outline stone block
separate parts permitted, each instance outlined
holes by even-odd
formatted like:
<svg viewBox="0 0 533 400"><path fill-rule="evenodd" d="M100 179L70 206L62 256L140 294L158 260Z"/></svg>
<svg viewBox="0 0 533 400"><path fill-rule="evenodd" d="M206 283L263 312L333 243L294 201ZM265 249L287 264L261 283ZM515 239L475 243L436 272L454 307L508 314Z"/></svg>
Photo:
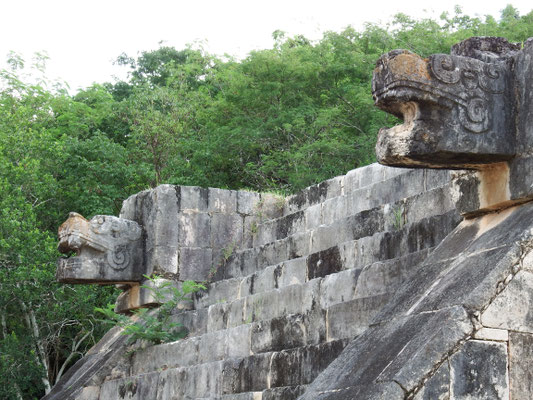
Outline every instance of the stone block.
<svg viewBox="0 0 533 400"><path fill-rule="evenodd" d="M317 204L325 201L327 197L328 187L327 181L326 181L310 186L305 189L309 205Z"/></svg>
<svg viewBox="0 0 533 400"><path fill-rule="evenodd" d="M240 323L248 323L265 320L269 320L278 317L282 311L280 309L280 294L279 290L271 290L273 291L258 293L250 296L245 299L245 306L242 307L243 313L243 321Z"/></svg>
<svg viewBox="0 0 533 400"><path fill-rule="evenodd" d="M265 219L273 219L278 218L282 216L286 200L283 196L275 194L261 193L260 207L259 208L258 215Z"/></svg>
<svg viewBox="0 0 533 400"><path fill-rule="evenodd" d="M240 298L228 304L227 310L227 327L234 328L243 324L248 324L253 321L250 319L245 319L246 315L245 315L247 303L247 298Z"/></svg>
<svg viewBox="0 0 533 400"><path fill-rule="evenodd" d="M258 266L269 266L278 264L288 259L288 251L289 239L284 239L273 242L260 247L257 260Z"/></svg>
<svg viewBox="0 0 533 400"><path fill-rule="evenodd" d="M460 351L450 357L450 398L499 399L509 399L509 383L507 358L508 356L506 343L471 340L464 344Z"/></svg>
<svg viewBox="0 0 533 400"><path fill-rule="evenodd" d="M383 177L384 181L391 179L399 175L407 173L411 170L407 168L400 168L388 166L383 166Z"/></svg>
<svg viewBox="0 0 533 400"><path fill-rule="evenodd" d="M354 215L362 211L370 209L375 206L375 200L371 197L373 194L371 188L362 188L354 191L346 193L346 199L347 215Z"/></svg>
<svg viewBox="0 0 533 400"><path fill-rule="evenodd" d="M322 224L322 203L307 207L304 212L305 218L305 229L308 230L314 229Z"/></svg>
<svg viewBox="0 0 533 400"><path fill-rule="evenodd" d="M320 287L320 304L322 308L327 308L335 304L346 302L352 300L355 295L355 290L361 270L359 269L351 269L328 275L322 279Z"/></svg>
<svg viewBox="0 0 533 400"><path fill-rule="evenodd" d="M275 316L282 315L291 314L308 313L318 308L320 292L320 279L314 279L316 280L310 281L303 285L291 285L286 287L279 291L279 313Z"/></svg>
<svg viewBox="0 0 533 400"><path fill-rule="evenodd" d="M283 215L287 215L293 213L297 211L303 210L309 206L307 195L307 191L303 190L293 195L288 197L287 198L284 207L283 211Z"/></svg>
<svg viewBox="0 0 533 400"><path fill-rule="evenodd" d="M382 181L384 178L384 167L376 163L368 165L358 169L360 170L359 174L360 175L359 182L359 186L362 187L368 186Z"/></svg>
<svg viewBox="0 0 533 400"><path fill-rule="evenodd" d="M274 387L279 387L296 386L300 384L307 384L313 381L340 353L346 344L342 341L335 341L327 343L302 347L294 349L274 353L271 364L271 385Z"/></svg>
<svg viewBox="0 0 533 400"><path fill-rule="evenodd" d="M225 357L228 358L246 357L251 355L252 353L251 349L252 345L251 339L252 335L252 324L244 324L236 327L228 331L228 342L227 349Z"/></svg>
<svg viewBox="0 0 533 400"><path fill-rule="evenodd" d="M450 395L449 391L450 383L450 372L448 363L446 360L430 378L426 381L421 389L417 393L414 398L414 400L450 400Z"/></svg>
<svg viewBox="0 0 533 400"><path fill-rule="evenodd" d="M203 281L207 280L209 274L213 266L212 263L212 250L208 248L198 248L182 247L179 251L179 261L180 259L179 276L179 280L188 280Z"/></svg>
<svg viewBox="0 0 533 400"><path fill-rule="evenodd" d="M272 355L271 353L266 353L262 354L259 354L244 358L240 364L239 364L235 388L232 392L249 392L260 391L269 386L270 378L271 361Z"/></svg>
<svg viewBox="0 0 533 400"><path fill-rule="evenodd" d="M344 177L344 190L345 194L348 194L353 192L360 188L360 177L361 171L360 173L361 168L359 168L352 170L348 171L346 175Z"/></svg>
<svg viewBox="0 0 533 400"><path fill-rule="evenodd" d="M482 327L474 333L474 339L483 340L498 341L502 341L507 342L509 339L509 334L507 330Z"/></svg>
<svg viewBox="0 0 533 400"><path fill-rule="evenodd" d="M259 227L260 221L259 217L251 215L253 216L244 216L244 225L243 238L242 242L239 247L242 249L249 248L253 247L254 239L258 234Z"/></svg>
<svg viewBox="0 0 533 400"><path fill-rule="evenodd" d="M102 384L100 391L100 399L105 400L123 399L134 400L155 400L158 392L158 387L159 373L153 372L154 373L145 374L141 376L107 381Z"/></svg>
<svg viewBox="0 0 533 400"><path fill-rule="evenodd" d="M253 353L261 353L273 351L279 351L304 346L306 345L310 326L308 317L300 314L286 315L274 318L270 320L259 321L253 324L251 330L251 340L252 346L251 348Z"/></svg>
<svg viewBox="0 0 533 400"><path fill-rule="evenodd" d="M350 241L342 243L338 245L340 256L341 262L344 269L351 269L357 267L356 262L356 241Z"/></svg>
<svg viewBox="0 0 533 400"><path fill-rule="evenodd" d="M276 230L275 236L277 240L284 239L291 235L305 230L305 215L303 211L299 211L277 219L275 224Z"/></svg>
<svg viewBox="0 0 533 400"><path fill-rule="evenodd" d="M195 186L180 186L180 210L191 210L201 212L206 212L208 209L209 189Z"/></svg>
<svg viewBox="0 0 533 400"><path fill-rule="evenodd" d="M198 336L202 335L207 332L208 322L208 309L201 309L197 310L190 310L186 312L180 312L176 314L171 317L172 322L182 324L186 328L188 332L190 337Z"/></svg>
<svg viewBox="0 0 533 400"><path fill-rule="evenodd" d="M272 242L276 240L276 228L277 220L269 220L258 224L257 229L257 234L254 238L254 246L261 246Z"/></svg>
<svg viewBox="0 0 533 400"><path fill-rule="evenodd" d="M424 169L425 181L425 190L427 191L444 186L449 184L452 178L455 174L455 171L453 171L442 169Z"/></svg>
<svg viewBox="0 0 533 400"><path fill-rule="evenodd" d="M409 199L404 204L400 204L395 207L400 207L406 223L412 223L417 222L432 215L439 215L448 213L450 211L455 210L455 204L452 198L451 190L450 186L443 186L424 192Z"/></svg>
<svg viewBox="0 0 533 400"><path fill-rule="evenodd" d="M296 233L292 235L288 238L288 259L292 259L306 256L310 253L311 239L311 231L308 231L300 233Z"/></svg>
<svg viewBox="0 0 533 400"><path fill-rule="evenodd" d="M170 246L160 245L155 247L146 249L145 252L146 252L147 274L173 274L175 275L179 273L178 263L179 255L179 250L178 246Z"/></svg>
<svg viewBox="0 0 533 400"><path fill-rule="evenodd" d="M267 267L260 271L254 274L253 285L254 289L254 293L259 293L271 290L277 288L277 284L278 278L281 273L282 265L278 264Z"/></svg>
<svg viewBox="0 0 533 400"><path fill-rule="evenodd" d="M328 226L321 226L311 231L310 249L310 253L316 253L327 249L335 246L339 241L336 236L338 232L337 227L332 225Z"/></svg>
<svg viewBox="0 0 533 400"><path fill-rule="evenodd" d="M325 250L314 253L307 257L307 268L308 280L319 278L341 271L343 267L340 251L338 246L334 246Z"/></svg>
<svg viewBox="0 0 533 400"><path fill-rule="evenodd" d="M258 260L258 249L249 249L241 251L241 266L242 276L246 276L254 273L259 269Z"/></svg>
<svg viewBox="0 0 533 400"><path fill-rule="evenodd" d="M283 287L296 284L302 284L306 282L307 274L307 267L306 258L302 257L283 262L283 268L280 275L278 282L279 287Z"/></svg>
<svg viewBox="0 0 533 400"><path fill-rule="evenodd" d="M329 225L338 220L347 217L348 213L347 210L347 196L339 196L326 200L322 205L322 223L325 225Z"/></svg>
<svg viewBox="0 0 533 400"><path fill-rule="evenodd" d="M533 335L524 333L510 332L509 335L509 382L511 395L511 399L529 399L533 398Z"/></svg>
<svg viewBox="0 0 533 400"><path fill-rule="evenodd" d="M530 311L533 306L533 273L526 271L520 271L514 277L503 291L498 295L481 315L481 321L484 326L494 328L533 333L533 316Z"/></svg>
<svg viewBox="0 0 533 400"><path fill-rule="evenodd" d="M249 216L252 215L257 215L260 205L261 197L259 193L255 192L241 191L237 191L237 213Z"/></svg>
<svg viewBox="0 0 533 400"><path fill-rule="evenodd" d="M327 327L327 341L350 338L354 338L362 333L368 328L374 317L390 298L390 295L376 295L368 297L356 299L342 303L338 303L328 308L326 321Z"/></svg>
<svg viewBox="0 0 533 400"><path fill-rule="evenodd" d="M209 188L208 207L208 211L214 213L222 213L227 214L236 213L237 209L237 193L236 191L221 189Z"/></svg>
<svg viewBox="0 0 533 400"><path fill-rule="evenodd" d="M208 213L191 211L184 211L180 213L178 220L179 226L179 242L182 247L211 247L211 218Z"/></svg>
<svg viewBox="0 0 533 400"><path fill-rule="evenodd" d="M228 330L219 330L202 335L199 339L198 348L198 364L206 363L210 362L223 360L227 353L228 343Z"/></svg>
<svg viewBox="0 0 533 400"><path fill-rule="evenodd" d="M195 294L194 299L195 309L206 308L211 305L216 303L233 301L234 299L238 298L240 292L241 278L232 278L214 282L208 285L206 291L200 291Z"/></svg>
<svg viewBox="0 0 533 400"><path fill-rule="evenodd" d="M238 248L239 244L242 242L243 232L243 217L237 214L217 214L212 214L211 221L211 244L213 248L218 249L226 248L227 249L232 248L231 252Z"/></svg>
<svg viewBox="0 0 533 400"><path fill-rule="evenodd" d="M131 375L135 376L165 369L195 365L198 361L198 354L200 338L194 337L169 343L152 346L136 351L133 355Z"/></svg>
<svg viewBox="0 0 533 400"><path fill-rule="evenodd" d="M229 311L230 304L226 303L219 303L211 305L208 309L207 324L206 332L212 332L220 330L227 329L228 325L228 321Z"/></svg>

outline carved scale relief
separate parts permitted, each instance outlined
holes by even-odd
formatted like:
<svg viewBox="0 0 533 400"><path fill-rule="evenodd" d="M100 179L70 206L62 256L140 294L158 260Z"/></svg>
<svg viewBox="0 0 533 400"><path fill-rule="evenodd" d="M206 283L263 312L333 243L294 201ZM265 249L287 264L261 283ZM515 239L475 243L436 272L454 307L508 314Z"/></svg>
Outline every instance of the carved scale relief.
<svg viewBox="0 0 533 400"><path fill-rule="evenodd" d="M490 128L489 105L480 92L495 94L502 94L505 86L504 72L502 66L494 63L487 63L473 59L461 59L445 54L438 54L430 56L430 69L436 79L443 83L453 85L460 84L464 89L459 92L453 91L460 95L448 93L447 97L455 103L459 105L459 121L464 128L474 133L481 133L485 132Z"/></svg>

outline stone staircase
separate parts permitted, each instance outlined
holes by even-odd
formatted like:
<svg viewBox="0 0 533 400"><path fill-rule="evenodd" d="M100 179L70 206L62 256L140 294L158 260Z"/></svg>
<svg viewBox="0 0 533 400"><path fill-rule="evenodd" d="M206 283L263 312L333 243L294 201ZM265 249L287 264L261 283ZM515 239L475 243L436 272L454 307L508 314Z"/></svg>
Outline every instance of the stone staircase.
<svg viewBox="0 0 533 400"><path fill-rule="evenodd" d="M364 332L398 287L461 220L454 207L451 174L446 171L397 169L384 167L375 164L308 188L287 200L279 217L259 222L253 231L244 232L242 244L218 266L214 280L205 291L195 295L193 309L175 313L175 320L188 328L189 336L182 341L147 347L122 360L128 365L110 373L100 387L98 400L123 398L134 399L295 399L304 393L306 388L342 351L351 339Z"/></svg>

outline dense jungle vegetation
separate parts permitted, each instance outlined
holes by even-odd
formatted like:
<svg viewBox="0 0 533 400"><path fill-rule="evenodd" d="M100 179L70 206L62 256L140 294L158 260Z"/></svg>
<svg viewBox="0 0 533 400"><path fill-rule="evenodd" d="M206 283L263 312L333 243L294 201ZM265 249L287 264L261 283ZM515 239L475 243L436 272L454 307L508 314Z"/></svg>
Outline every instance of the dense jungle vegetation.
<svg viewBox="0 0 533 400"><path fill-rule="evenodd" d="M72 210L89 217L96 214L117 214L124 199L135 192L164 183L291 192L374 161L374 144L378 128L395 124L395 119L374 108L370 88L372 70L378 57L391 49L404 48L425 56L435 53L448 53L451 45L470 36L502 36L518 43L533 35L533 12L521 16L513 6L507 6L498 17L467 17L458 7L454 15L443 14L440 19L414 19L400 13L389 26L370 24L360 31L348 27L341 32L326 32L320 41L312 42L302 36L288 37L281 31L273 32L273 48L251 52L243 61L219 57L194 48L177 49L163 46L133 58L123 53L116 61L130 70L129 80L96 84L70 96L64 86L46 80L43 56L27 63L13 53L9 59L10 68L0 73L0 399L30 399L42 397L67 369L102 336L104 327L96 321L93 308L113 301L115 294L111 288L63 285L55 283L56 229Z"/></svg>

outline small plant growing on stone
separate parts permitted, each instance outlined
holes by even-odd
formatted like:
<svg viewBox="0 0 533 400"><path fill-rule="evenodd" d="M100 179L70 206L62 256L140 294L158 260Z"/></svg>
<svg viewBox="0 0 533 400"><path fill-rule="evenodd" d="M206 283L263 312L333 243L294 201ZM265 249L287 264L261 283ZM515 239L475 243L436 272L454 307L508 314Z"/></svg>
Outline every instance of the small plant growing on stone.
<svg viewBox="0 0 533 400"><path fill-rule="evenodd" d="M399 206L398 207L393 209L392 211L393 215L393 227L397 230L401 229L402 228L404 224L403 213L403 207Z"/></svg>
<svg viewBox="0 0 533 400"><path fill-rule="evenodd" d="M157 286L157 276L151 277L145 275L155 286L141 285L152 292L155 302L161 304L157 310L152 310L145 308L134 310L133 313L137 318L133 319L123 314L115 313L113 304L108 304L106 308L95 308L96 311L104 315L107 319L103 321L114 326L118 326L124 328L122 335L129 335L129 342L132 343L138 340L143 340L153 344L158 344L165 343L181 339L187 335L187 331L182 324L171 322L172 311L183 301L191 301L189 295L202 289L206 289L204 285L191 281L183 281L181 289L172 286L171 282L166 282L161 285Z"/></svg>
<svg viewBox="0 0 533 400"><path fill-rule="evenodd" d="M223 250L223 256L224 262L228 261L228 260L234 252L236 244L233 242L226 246Z"/></svg>
<svg viewBox="0 0 533 400"><path fill-rule="evenodd" d="M256 235L258 231L258 225L256 221L253 221L250 226L250 232L253 234L251 235Z"/></svg>

